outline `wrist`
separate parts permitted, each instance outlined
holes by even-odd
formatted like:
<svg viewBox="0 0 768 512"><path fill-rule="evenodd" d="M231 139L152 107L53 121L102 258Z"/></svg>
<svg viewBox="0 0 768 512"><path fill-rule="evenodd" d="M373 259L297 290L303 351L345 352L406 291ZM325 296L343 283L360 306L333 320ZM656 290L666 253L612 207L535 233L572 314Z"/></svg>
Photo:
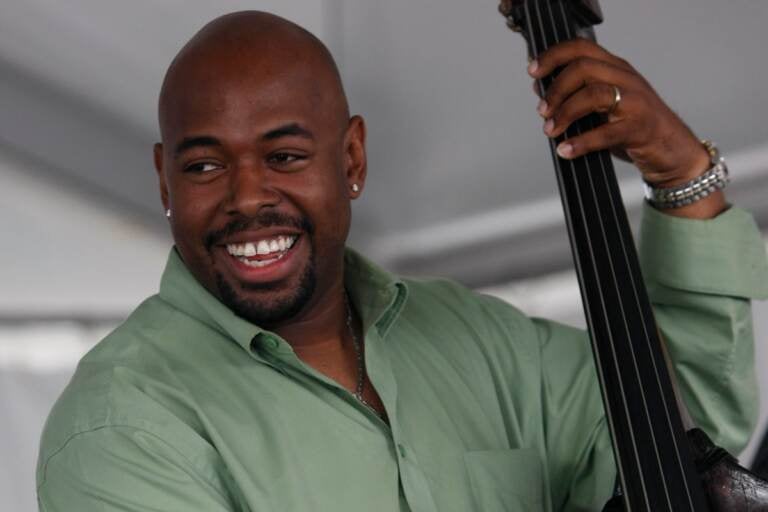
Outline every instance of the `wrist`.
<svg viewBox="0 0 768 512"><path fill-rule="evenodd" d="M655 208L671 215L692 218L713 218L728 207L722 189L729 183L728 169L724 159L720 157L717 147L709 141L703 139L691 159L691 164L674 178L663 182L650 183L646 181L646 199Z"/></svg>
<svg viewBox="0 0 768 512"><path fill-rule="evenodd" d="M718 190L704 199L691 204L676 208L655 208L663 213L669 215L677 217L703 220L715 218L730 207L726 200L723 190Z"/></svg>
<svg viewBox="0 0 768 512"><path fill-rule="evenodd" d="M691 181L705 172L713 166L712 157L704 144L699 143L692 152L693 154L687 163L678 170L674 172L668 173L673 176L663 181L651 184L657 188L671 188L676 187Z"/></svg>

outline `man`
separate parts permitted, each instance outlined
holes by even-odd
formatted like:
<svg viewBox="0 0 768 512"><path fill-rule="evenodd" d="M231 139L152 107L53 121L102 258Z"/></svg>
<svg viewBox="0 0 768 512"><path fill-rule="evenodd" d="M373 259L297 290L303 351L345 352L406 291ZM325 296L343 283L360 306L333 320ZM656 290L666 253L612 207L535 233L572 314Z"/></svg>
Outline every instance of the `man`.
<svg viewBox="0 0 768 512"><path fill-rule="evenodd" d="M217 18L191 39L170 65L160 96L161 143L154 148L161 194L175 241L159 291L85 357L51 414L43 437L38 473L38 493L41 510L338 511L597 510L611 494L615 476L609 437L585 332L527 317L500 301L475 294L449 281L398 280L344 247L350 221L350 201L361 195L366 178L365 127L362 117L350 116L339 76L328 50L313 36L286 20L260 12L241 12ZM764 250L751 218L739 209L727 209L722 192L666 214L647 208L643 238L649 283L694 417L720 444L739 450L755 420L749 297L766 294L768 278ZM610 124L571 140L559 150L568 158L608 146L626 153L655 186L672 187L690 180L710 167L709 153L630 66L596 45L582 41L555 47L528 68L535 78L567 66L539 108L551 137L588 111L610 112Z"/></svg>

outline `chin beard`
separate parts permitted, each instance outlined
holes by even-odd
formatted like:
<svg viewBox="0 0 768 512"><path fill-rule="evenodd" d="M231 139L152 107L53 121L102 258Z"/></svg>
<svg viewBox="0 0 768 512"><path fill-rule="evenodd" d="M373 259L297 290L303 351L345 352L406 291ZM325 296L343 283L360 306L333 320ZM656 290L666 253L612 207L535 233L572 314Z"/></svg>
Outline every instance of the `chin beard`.
<svg viewBox="0 0 768 512"><path fill-rule="evenodd" d="M284 322L299 313L310 299L316 287L316 274L314 261L311 257L300 277L297 287L283 296L278 296L261 301L248 300L239 295L230 283L225 280L220 274L215 275L218 290L222 303L232 310L235 314L259 327L266 327ZM276 287L270 284L260 285L251 285L245 285L244 290L262 291L267 292L276 291Z"/></svg>

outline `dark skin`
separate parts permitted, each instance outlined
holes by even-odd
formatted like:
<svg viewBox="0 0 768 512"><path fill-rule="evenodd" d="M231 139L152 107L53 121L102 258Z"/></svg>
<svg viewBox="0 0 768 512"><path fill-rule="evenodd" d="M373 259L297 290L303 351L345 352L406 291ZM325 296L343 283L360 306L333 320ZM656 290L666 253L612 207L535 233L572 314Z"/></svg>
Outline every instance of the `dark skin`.
<svg viewBox="0 0 768 512"><path fill-rule="evenodd" d="M366 177L365 126L362 117L349 115L346 99L334 64L326 49L313 36L286 20L264 13L251 11L222 16L205 27L181 50L168 71L160 101L161 142L153 148L163 205L171 211L170 224L178 252L195 278L211 293L238 314L282 336L303 361L351 391L355 389L358 373L355 351L346 321L343 251L350 225L350 201L360 196ZM589 112L610 112L608 125L569 140L561 151L568 159L603 148L629 156L648 181L667 187L690 180L708 167L709 156L686 125L662 102L647 82L630 65L591 42L577 41L553 47L528 68L532 77L542 78L558 67L565 67L540 106L550 136L557 136L573 121ZM280 236L295 237L296 242L279 262L255 270L241 263L228 247ZM667 212L691 218L712 218L727 207L721 191L692 205ZM383 405L367 380L363 396L383 414ZM620 87L623 99L613 111L613 85ZM353 328L359 341L364 339L359 319L353 314ZM310 287L305 278L308 273L314 277Z"/></svg>
<svg viewBox="0 0 768 512"><path fill-rule="evenodd" d="M163 142L155 145L154 154L163 205L171 211L170 222L177 250L196 279L215 296L227 304L219 279L235 292L239 300L264 306L265 311L294 297L305 269L314 261L316 282L310 297L291 316L260 323L291 344L299 358L351 391L356 387L358 372L354 348L346 321L343 276L343 251L350 224L350 201L360 196L366 178L365 123L359 116L349 117L345 97L333 65L318 41L285 20L263 13L248 12L225 16L209 24L182 50L170 69L161 94L160 115ZM256 275L239 267L225 247L229 244L272 238L279 235L299 236L278 270ZM260 221L265 212L298 221L303 218L314 227L311 233L292 223L273 225ZM384 410L371 385L366 385L364 398ZM225 233L210 247L204 242L211 233ZM357 338L363 340L359 320L353 317Z"/></svg>

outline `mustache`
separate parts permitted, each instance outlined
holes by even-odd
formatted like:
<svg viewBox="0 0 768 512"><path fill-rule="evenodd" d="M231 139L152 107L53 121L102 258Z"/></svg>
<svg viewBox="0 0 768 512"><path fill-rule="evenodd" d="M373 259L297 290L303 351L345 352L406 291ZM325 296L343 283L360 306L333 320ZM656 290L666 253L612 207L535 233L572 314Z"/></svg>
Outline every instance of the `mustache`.
<svg viewBox="0 0 768 512"><path fill-rule="evenodd" d="M225 225L223 228L209 232L205 236L203 241L206 249L209 249L225 238L236 234L242 231L271 227L286 227L298 229L305 232L311 236L314 232L314 226L310 220L303 216L292 216L282 213L274 211L264 211L252 217L242 217L234 219Z"/></svg>

